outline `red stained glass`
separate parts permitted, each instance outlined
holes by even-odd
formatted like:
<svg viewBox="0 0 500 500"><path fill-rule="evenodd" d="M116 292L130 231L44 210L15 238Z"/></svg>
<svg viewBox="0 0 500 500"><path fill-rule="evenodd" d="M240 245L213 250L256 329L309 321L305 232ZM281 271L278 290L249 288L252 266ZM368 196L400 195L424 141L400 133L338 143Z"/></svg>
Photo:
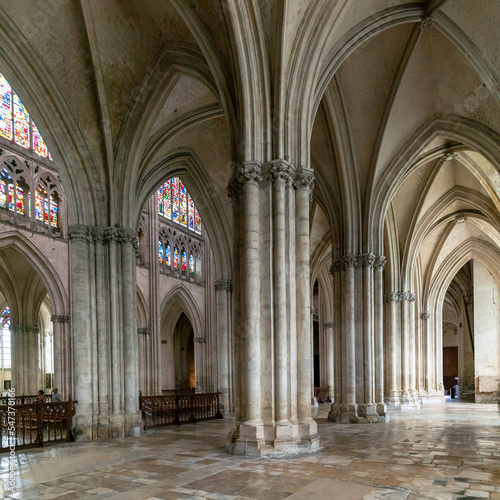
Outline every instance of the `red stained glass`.
<svg viewBox="0 0 500 500"><path fill-rule="evenodd" d="M174 255L173 260L174 268L179 269L179 264L180 266L179 259L179 251L177 247L178 246L174 247Z"/></svg>
<svg viewBox="0 0 500 500"><path fill-rule="evenodd" d="M17 213L24 214L24 194L22 188L20 188L16 183L16 199Z"/></svg>
<svg viewBox="0 0 500 500"><path fill-rule="evenodd" d="M50 225L54 227L57 227L58 223L58 205L53 196L51 196L50 199Z"/></svg>
<svg viewBox="0 0 500 500"><path fill-rule="evenodd" d="M2 207L6 207L6 200L7 196L6 189L6 185L4 181L0 179L0 206Z"/></svg>
<svg viewBox="0 0 500 500"><path fill-rule="evenodd" d="M12 91L10 85L1 73L0 75L0 136L12 141L13 140L12 127Z"/></svg>
<svg viewBox="0 0 500 500"><path fill-rule="evenodd" d="M172 184L172 220L177 223L179 223L179 179L175 178L173 178L171 182Z"/></svg>
<svg viewBox="0 0 500 500"><path fill-rule="evenodd" d="M9 210L14 211L14 188L13 184L8 184L8 190L9 206Z"/></svg>
<svg viewBox="0 0 500 500"><path fill-rule="evenodd" d="M163 262L163 247L161 241L159 241L159 263L162 264Z"/></svg>
<svg viewBox="0 0 500 500"><path fill-rule="evenodd" d="M48 156L48 152L47 147L42 137L35 124L34 123L32 124L33 130L33 151L40 156L47 158Z"/></svg>
<svg viewBox="0 0 500 500"><path fill-rule="evenodd" d="M182 271L185 272L186 272L187 268L187 258L186 253L183 249L182 254Z"/></svg>
<svg viewBox="0 0 500 500"><path fill-rule="evenodd" d="M14 108L14 135L15 143L27 149L31 148L30 147L30 131L29 114L26 108L22 103L18 96L14 92L13 96Z"/></svg>
<svg viewBox="0 0 500 500"><path fill-rule="evenodd" d="M170 180L163 185L163 214L167 219L171 219L171 191Z"/></svg>
<svg viewBox="0 0 500 500"><path fill-rule="evenodd" d="M185 187L181 180L180 182L179 180L180 187L179 188L180 195L179 208L179 223L184 226L186 227L187 225L187 192Z"/></svg>

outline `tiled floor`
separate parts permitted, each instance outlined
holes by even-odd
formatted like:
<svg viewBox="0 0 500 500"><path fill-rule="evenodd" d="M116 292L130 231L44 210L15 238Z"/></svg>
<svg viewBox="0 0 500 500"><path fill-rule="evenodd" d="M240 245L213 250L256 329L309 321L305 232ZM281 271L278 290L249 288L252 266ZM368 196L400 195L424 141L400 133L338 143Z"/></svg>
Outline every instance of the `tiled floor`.
<svg viewBox="0 0 500 500"><path fill-rule="evenodd" d="M317 419L324 449L315 455L283 460L252 460L230 456L224 448L230 421L214 421L149 431L143 437L101 442L65 444L44 449L18 453L19 466L18 485L16 492L6 491L6 497L20 499L78 499L82 498L147 499L251 499L274 500L282 499L389 500L500 498L500 408L495 405L479 405L460 403L450 403L440 406L427 407L417 412L391 412L391 421L383 424L354 425L332 424L326 421L327 404L318 410ZM8 455L2 454L0 478L7 479Z"/></svg>

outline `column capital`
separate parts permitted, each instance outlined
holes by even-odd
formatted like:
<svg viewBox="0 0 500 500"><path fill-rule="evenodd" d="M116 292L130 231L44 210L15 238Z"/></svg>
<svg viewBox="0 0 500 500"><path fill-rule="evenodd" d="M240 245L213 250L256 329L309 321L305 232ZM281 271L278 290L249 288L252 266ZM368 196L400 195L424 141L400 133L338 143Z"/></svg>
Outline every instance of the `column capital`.
<svg viewBox="0 0 500 500"><path fill-rule="evenodd" d="M33 333L37 334L40 333L40 328L37 326L26 326L24 329L25 332L29 333Z"/></svg>
<svg viewBox="0 0 500 500"><path fill-rule="evenodd" d="M19 334L24 332L25 330L25 326L21 324L19 325L11 325L9 328L12 334Z"/></svg>
<svg viewBox="0 0 500 500"><path fill-rule="evenodd" d="M255 162L244 162L243 166L238 170L237 174L237 178L240 183L243 187L246 183L250 182L254 182L258 183L262 182L263 178L262 177L261 168L259 164Z"/></svg>
<svg viewBox="0 0 500 500"><path fill-rule="evenodd" d="M89 227L82 225L70 225L68 228L68 241L77 241L90 242L92 238L89 232Z"/></svg>
<svg viewBox="0 0 500 500"><path fill-rule="evenodd" d="M429 311L426 310L421 313L421 318L422 320L426 320L430 319L430 315Z"/></svg>
<svg viewBox="0 0 500 500"><path fill-rule="evenodd" d="M227 291L229 292L233 290L233 281L229 279L218 279L214 281L214 289L216 292L221 291Z"/></svg>
<svg viewBox="0 0 500 500"><path fill-rule="evenodd" d="M280 159L278 160L274 160L266 165L266 167L269 167L269 177L272 182L280 182L282 181L286 183L291 181L294 170L292 166L284 160Z"/></svg>
<svg viewBox="0 0 500 500"><path fill-rule="evenodd" d="M349 254L344 255L342 259L346 268L349 267L357 267L358 265L358 257L357 255L353 253L349 253Z"/></svg>
<svg viewBox="0 0 500 500"><path fill-rule="evenodd" d="M311 196L314 189L314 173L313 169L307 168L302 168L297 170L294 181L294 185L295 189L306 189L310 191Z"/></svg>
<svg viewBox="0 0 500 500"><path fill-rule="evenodd" d="M193 341L196 343L206 343L206 337L194 337Z"/></svg>
<svg viewBox="0 0 500 500"><path fill-rule="evenodd" d="M364 253L359 256L362 264L363 269L365 268L369 268L373 269L375 264L376 257L374 254L370 253Z"/></svg>
<svg viewBox="0 0 500 500"><path fill-rule="evenodd" d="M241 191L242 186L237 176L232 176L229 181L227 187L228 197L231 199L237 200L239 198Z"/></svg>
<svg viewBox="0 0 500 500"><path fill-rule="evenodd" d="M393 292L387 293L384 297L384 303L396 301L402 301L415 302L416 298L416 294L408 291L403 292L397 291L398 292Z"/></svg>
<svg viewBox="0 0 500 500"><path fill-rule="evenodd" d="M68 315L52 315L51 317L51 321L55 323L69 323L70 319L70 316Z"/></svg>
<svg viewBox="0 0 500 500"><path fill-rule="evenodd" d="M379 269L383 270L385 268L387 261L386 257L382 255L376 255L375 258L374 268Z"/></svg>
<svg viewBox="0 0 500 500"><path fill-rule="evenodd" d="M140 335L151 335L151 328L147 327L145 328L139 328L137 329L137 333Z"/></svg>
<svg viewBox="0 0 500 500"><path fill-rule="evenodd" d="M345 270L345 263L342 257L333 261L331 266L330 269L330 274L334 274L341 271Z"/></svg>
<svg viewBox="0 0 500 500"><path fill-rule="evenodd" d="M334 323L332 322L327 322L323 324L323 328L324 330L329 329L333 329L334 325Z"/></svg>

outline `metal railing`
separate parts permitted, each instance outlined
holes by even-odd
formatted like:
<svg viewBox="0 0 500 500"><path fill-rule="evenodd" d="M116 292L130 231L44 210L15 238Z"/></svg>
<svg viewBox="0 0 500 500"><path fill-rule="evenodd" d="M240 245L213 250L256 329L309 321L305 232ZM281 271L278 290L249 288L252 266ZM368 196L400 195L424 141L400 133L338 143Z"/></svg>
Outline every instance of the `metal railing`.
<svg viewBox="0 0 500 500"><path fill-rule="evenodd" d="M75 413L77 401L68 401L57 402L4 405L0 405L1 445L1 450L7 449L14 445L16 449L30 447L41 447L48 443L64 441L71 442L75 440L72 431L72 419Z"/></svg>
<svg viewBox="0 0 500 500"><path fill-rule="evenodd" d="M140 393L139 404L143 420L144 430L159 427L170 425L180 425L184 423L195 423L199 420L218 418L223 418L219 408L219 392L214 393L197 393L155 396L144 396Z"/></svg>

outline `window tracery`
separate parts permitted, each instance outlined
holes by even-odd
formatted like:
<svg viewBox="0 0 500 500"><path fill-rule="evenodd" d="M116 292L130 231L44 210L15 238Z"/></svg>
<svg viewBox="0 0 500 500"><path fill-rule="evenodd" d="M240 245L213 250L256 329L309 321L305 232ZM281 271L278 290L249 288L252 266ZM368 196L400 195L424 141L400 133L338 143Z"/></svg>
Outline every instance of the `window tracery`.
<svg viewBox="0 0 500 500"><path fill-rule="evenodd" d="M3 75L0 72L0 136L22 147L35 153L39 156L52 160L50 153L38 129L30 117L29 112Z"/></svg>

